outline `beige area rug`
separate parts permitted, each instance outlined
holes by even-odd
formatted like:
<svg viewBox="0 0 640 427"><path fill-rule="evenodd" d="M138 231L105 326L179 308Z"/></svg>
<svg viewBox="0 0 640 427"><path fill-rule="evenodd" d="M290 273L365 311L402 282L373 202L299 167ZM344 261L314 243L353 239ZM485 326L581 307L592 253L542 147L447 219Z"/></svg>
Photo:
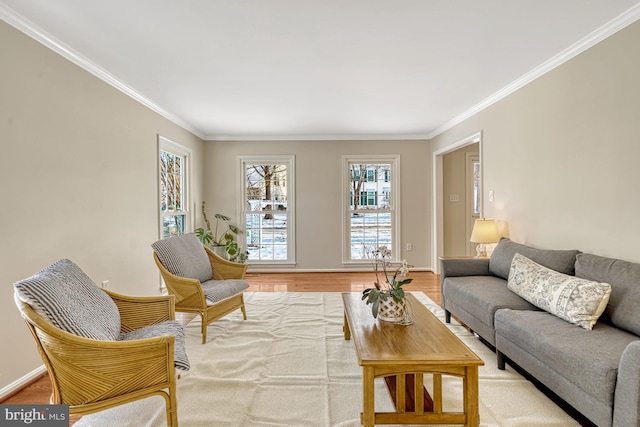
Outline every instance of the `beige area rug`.
<svg viewBox="0 0 640 427"><path fill-rule="evenodd" d="M202 345L198 318L187 325L187 347L192 368L178 380L178 418L181 427L250 426L358 426L362 403L361 369L358 365L353 344L343 338L343 307L340 293L246 293L248 320L243 321L238 311L210 325L208 332L208 342ZM495 354L464 328L452 323L451 328L486 364L479 369L480 418L482 426L514 427L553 426L563 427L579 425L528 381L509 367L502 372L496 368ZM76 426L109 426L156 427L165 425L164 400L160 397L153 397L83 417ZM443 377L445 409L461 408L462 381L451 377ZM382 379L376 379L376 410L391 411L393 406ZM443 311L421 292L415 296L443 321ZM425 384L430 383L430 376L426 375Z"/></svg>

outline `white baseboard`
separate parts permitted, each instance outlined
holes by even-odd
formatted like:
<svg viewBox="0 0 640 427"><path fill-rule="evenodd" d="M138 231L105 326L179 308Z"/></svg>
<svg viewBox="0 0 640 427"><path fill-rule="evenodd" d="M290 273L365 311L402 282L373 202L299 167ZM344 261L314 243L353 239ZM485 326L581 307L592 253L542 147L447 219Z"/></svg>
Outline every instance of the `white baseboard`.
<svg viewBox="0 0 640 427"><path fill-rule="evenodd" d="M275 266L271 269L270 266L253 265L249 265L247 272L250 273L317 273L362 272L370 272L373 270L369 264L365 267L347 267L340 269L305 269L279 268ZM435 272L433 268L429 267L415 267L410 269L413 271L420 271Z"/></svg>
<svg viewBox="0 0 640 427"><path fill-rule="evenodd" d="M40 367L32 371L26 375L20 378L8 385L0 389L0 401L2 401L6 398L14 394L21 389L38 378L46 372L46 368L43 364Z"/></svg>

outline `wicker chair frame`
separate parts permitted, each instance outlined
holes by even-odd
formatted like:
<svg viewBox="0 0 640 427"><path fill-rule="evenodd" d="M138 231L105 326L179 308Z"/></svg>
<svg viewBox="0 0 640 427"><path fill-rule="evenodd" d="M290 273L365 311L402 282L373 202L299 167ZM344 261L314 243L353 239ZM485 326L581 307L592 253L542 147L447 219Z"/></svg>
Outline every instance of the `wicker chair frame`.
<svg viewBox="0 0 640 427"><path fill-rule="evenodd" d="M169 294L175 297L175 311L200 315L201 319L202 344L206 344L207 334L207 326L211 323L238 309L242 310L243 318L247 319L244 301L244 297L242 292L220 301L213 305L208 305L201 285L199 280L177 276L168 271L154 251L154 260L160 271L168 290ZM237 279L244 279L247 268L246 264L229 261L219 256L208 247L204 247L213 271L214 280Z"/></svg>
<svg viewBox="0 0 640 427"><path fill-rule="evenodd" d="M165 398L167 426L178 427L176 389L176 375L174 363L174 336L169 336L127 341L105 341L84 338L59 329L36 313L31 306L16 298L16 303L37 344L39 352L49 374L52 387L51 404L69 404L71 414L90 414L155 395ZM121 314L121 332L128 332L146 326L175 318L174 296L140 297L129 297L104 290L115 302Z"/></svg>

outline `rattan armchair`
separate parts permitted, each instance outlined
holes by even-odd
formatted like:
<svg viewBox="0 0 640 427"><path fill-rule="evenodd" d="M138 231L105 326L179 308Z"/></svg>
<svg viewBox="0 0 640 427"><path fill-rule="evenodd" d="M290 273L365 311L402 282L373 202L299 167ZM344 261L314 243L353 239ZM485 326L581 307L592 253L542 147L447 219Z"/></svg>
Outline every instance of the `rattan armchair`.
<svg viewBox="0 0 640 427"><path fill-rule="evenodd" d="M172 427L178 427L174 354L175 336L167 336L121 341L99 340L81 337L58 328L41 316L28 304L22 301L16 294L16 303L36 342L40 354L50 376L52 388L51 404L69 404L71 414L89 414L155 395L160 395L165 399L167 424ZM105 291L115 303L120 313L121 321L121 332L126 333L151 325L174 319L174 296L142 297L129 297Z"/></svg>
<svg viewBox="0 0 640 427"><path fill-rule="evenodd" d="M202 246L192 233L181 236L176 236L157 242L154 247L154 258L169 293L175 297L175 311L199 315L201 319L202 345L206 343L207 335L207 326L218 319L240 308L245 321L247 317L242 291L248 287L244 279L247 268L246 264L229 261L219 256L209 248ZM194 253L180 254L184 256L202 256L203 248L211 268L212 278L211 284L215 282L217 287L222 287L224 282L231 283L224 292L217 294L212 302L212 295L207 290L215 290L210 287L205 289L202 282L197 279L175 274L161 261L157 251L165 249L165 255L168 249L174 249L171 244L172 239L176 241L187 241L198 248L191 246ZM172 251L171 256L177 257L176 253ZM167 243L163 248L157 247ZM204 281L205 286L210 281Z"/></svg>

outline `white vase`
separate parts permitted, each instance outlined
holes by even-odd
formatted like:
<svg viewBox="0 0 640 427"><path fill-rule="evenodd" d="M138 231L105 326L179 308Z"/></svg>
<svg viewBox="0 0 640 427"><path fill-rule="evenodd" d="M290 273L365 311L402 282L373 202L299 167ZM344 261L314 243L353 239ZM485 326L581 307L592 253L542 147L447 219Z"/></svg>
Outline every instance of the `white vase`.
<svg viewBox="0 0 640 427"><path fill-rule="evenodd" d="M389 296L385 301L380 298L378 315L378 319L389 322L397 322L403 318L405 313L405 301L404 299L399 302L395 302L393 298Z"/></svg>
<svg viewBox="0 0 640 427"><path fill-rule="evenodd" d="M228 260L228 255L226 251L226 247L224 246L213 246L212 249L214 253L215 253L222 258Z"/></svg>

